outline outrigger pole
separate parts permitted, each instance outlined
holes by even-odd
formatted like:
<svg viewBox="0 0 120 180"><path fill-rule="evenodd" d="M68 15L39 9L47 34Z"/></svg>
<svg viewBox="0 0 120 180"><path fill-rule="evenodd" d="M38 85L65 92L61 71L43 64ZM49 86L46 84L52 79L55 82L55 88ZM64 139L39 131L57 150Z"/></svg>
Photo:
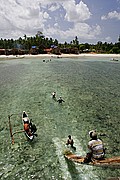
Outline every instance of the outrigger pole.
<svg viewBox="0 0 120 180"><path fill-rule="evenodd" d="M12 132L12 128L10 120L10 118L13 114L12 115L8 115L9 123L10 135L11 136L12 144L14 144L14 138Z"/></svg>
<svg viewBox="0 0 120 180"><path fill-rule="evenodd" d="M10 119L12 115L15 115L14 114L8 115L9 123L10 134L12 142L12 146L14 143L14 136L13 138L14 134L22 132L24 132L24 130L17 131L13 133L12 132L12 127Z"/></svg>

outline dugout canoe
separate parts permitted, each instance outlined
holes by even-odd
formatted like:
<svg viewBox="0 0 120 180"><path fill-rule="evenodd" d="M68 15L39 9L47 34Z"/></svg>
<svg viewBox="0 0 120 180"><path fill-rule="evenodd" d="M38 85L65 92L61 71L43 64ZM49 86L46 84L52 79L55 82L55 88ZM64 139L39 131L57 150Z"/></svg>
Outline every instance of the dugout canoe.
<svg viewBox="0 0 120 180"><path fill-rule="evenodd" d="M103 166L108 166L120 168L120 156L115 156L117 157L105 158L101 160L93 160L92 162L88 163L87 162L88 165ZM65 152L64 155L65 158L69 160L77 163L83 164L87 164L86 163L84 163L84 157L76 155L71 152Z"/></svg>
<svg viewBox="0 0 120 180"><path fill-rule="evenodd" d="M28 121L30 125L30 120L27 113L24 111L23 111L22 115L22 119L23 127L26 120L27 121ZM25 130L24 132L28 140L32 141L34 138L34 133L31 132L29 135Z"/></svg>

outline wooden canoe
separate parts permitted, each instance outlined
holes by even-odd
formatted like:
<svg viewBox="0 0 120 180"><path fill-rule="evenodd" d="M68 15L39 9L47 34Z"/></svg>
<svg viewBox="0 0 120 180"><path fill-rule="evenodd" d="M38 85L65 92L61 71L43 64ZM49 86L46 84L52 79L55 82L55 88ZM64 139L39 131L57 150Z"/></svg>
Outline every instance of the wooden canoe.
<svg viewBox="0 0 120 180"><path fill-rule="evenodd" d="M29 121L30 124L30 118L29 120L28 115L24 110L24 116L22 112L22 122L24 127L24 122L26 118L28 122ZM32 141L34 138L34 133L31 132L30 136L25 130L24 132L28 140Z"/></svg>
<svg viewBox="0 0 120 180"><path fill-rule="evenodd" d="M28 140L32 141L34 139L34 135L33 134L29 135L28 134L26 131L25 134L28 139Z"/></svg>
<svg viewBox="0 0 120 180"><path fill-rule="evenodd" d="M116 157L109 158L105 158L101 160L93 160L92 162L88 163L87 162L88 165L103 166L114 166L120 168L120 156L116 156ZM81 163L81 164L85 164L87 163L84 163L84 157L76 155L71 152L67 153L69 152L65 153L67 152L64 153L65 158L74 162Z"/></svg>

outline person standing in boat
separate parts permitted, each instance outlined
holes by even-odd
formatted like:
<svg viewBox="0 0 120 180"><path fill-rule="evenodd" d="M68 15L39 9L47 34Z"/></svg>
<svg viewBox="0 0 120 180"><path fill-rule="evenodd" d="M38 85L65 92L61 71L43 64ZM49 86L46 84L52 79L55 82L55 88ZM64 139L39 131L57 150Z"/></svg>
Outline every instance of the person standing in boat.
<svg viewBox="0 0 120 180"><path fill-rule="evenodd" d="M66 102L62 99L61 95L57 101L58 102L60 103L58 104L62 104L62 102Z"/></svg>
<svg viewBox="0 0 120 180"><path fill-rule="evenodd" d="M89 134L91 139L88 143L88 147L89 151L86 156L84 160L84 163L87 163L95 159L103 159L105 154L104 148L102 140L98 139L97 136L97 132L94 130L90 131Z"/></svg>
<svg viewBox="0 0 120 180"><path fill-rule="evenodd" d="M71 139L71 135L69 135L67 140L66 145L71 145L71 146L75 151L76 149L77 148L73 146L74 142L72 138Z"/></svg>

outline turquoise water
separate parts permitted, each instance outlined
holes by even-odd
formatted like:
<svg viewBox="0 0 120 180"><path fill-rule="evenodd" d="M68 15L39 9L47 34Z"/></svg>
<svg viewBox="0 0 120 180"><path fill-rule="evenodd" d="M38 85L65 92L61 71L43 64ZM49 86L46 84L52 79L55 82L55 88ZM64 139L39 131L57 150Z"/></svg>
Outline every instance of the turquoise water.
<svg viewBox="0 0 120 180"><path fill-rule="evenodd" d="M0 130L1 134L0 139L0 179L13 180L33 180L50 180L102 180L107 179L110 177L120 177L120 169L107 167L96 167L85 165L76 164L65 160L63 153L66 149L65 145L68 135L71 134L74 140L76 148L76 154L84 156L87 151L87 144L89 140L88 132L92 129L96 129L105 144L107 157L118 156L120 151L120 135L119 130L120 108L120 61L116 62L112 62L107 58L88 58L84 57L75 59L69 58L51 58L51 61L42 62L44 61L38 58L9 60L0 60L0 124L1 122ZM23 110L27 111L29 116L36 125L38 137L31 143L26 140L24 133L21 133L14 135L15 144L13 146L11 143L8 120L8 115L14 114L11 118L12 130L13 132L23 130L21 118L21 114ZM65 101L61 106L51 98L51 92L56 91L56 97L62 96ZM50 60L47 57L46 60Z"/></svg>

